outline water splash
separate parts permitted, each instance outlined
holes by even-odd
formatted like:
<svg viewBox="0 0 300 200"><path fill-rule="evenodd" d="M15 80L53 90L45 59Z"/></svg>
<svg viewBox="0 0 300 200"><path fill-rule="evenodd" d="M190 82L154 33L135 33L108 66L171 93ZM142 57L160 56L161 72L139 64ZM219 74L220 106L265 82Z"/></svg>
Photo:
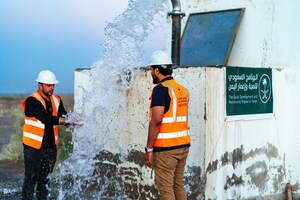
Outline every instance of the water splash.
<svg viewBox="0 0 300 200"><path fill-rule="evenodd" d="M130 0L127 9L105 28L106 38L103 55L100 61L94 64L92 68L88 73L91 78L92 91L84 91L83 100L84 104L76 111L73 114L77 116L79 111L84 124L79 127L73 127L73 153L71 157L60 165L60 174L58 178L59 190L59 194L58 199L65 199L69 198L76 199L123 199L128 197L124 189L124 185L120 173L121 165L126 162L127 156L126 152L119 143L125 140L125 136L124 131L128 120L124 118L126 112L125 108L126 92L130 87L131 80L138 74L138 68L143 66L144 47L144 43L148 36L161 24L166 21L166 15L170 1L153 0L145 2L145 0ZM111 137L116 134L120 137ZM105 169L101 167L105 165ZM72 118L71 114L68 116Z"/></svg>

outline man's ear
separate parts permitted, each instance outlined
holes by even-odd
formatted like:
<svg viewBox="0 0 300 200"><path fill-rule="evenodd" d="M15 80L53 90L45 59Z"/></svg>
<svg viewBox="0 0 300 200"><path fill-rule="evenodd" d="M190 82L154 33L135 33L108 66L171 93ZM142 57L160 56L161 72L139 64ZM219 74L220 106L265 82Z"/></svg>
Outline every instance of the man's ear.
<svg viewBox="0 0 300 200"><path fill-rule="evenodd" d="M159 70L156 66L156 68L154 68L154 74L157 75L159 74Z"/></svg>

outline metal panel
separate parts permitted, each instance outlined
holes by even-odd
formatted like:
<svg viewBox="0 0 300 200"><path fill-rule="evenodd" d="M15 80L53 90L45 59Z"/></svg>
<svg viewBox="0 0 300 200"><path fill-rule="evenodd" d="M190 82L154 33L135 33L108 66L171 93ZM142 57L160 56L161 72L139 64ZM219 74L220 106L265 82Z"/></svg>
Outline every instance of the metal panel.
<svg viewBox="0 0 300 200"><path fill-rule="evenodd" d="M231 49L233 45L238 28L242 17L244 12L243 8L238 9L211 12L190 14L182 37L181 45L180 66L226 66L227 64Z"/></svg>

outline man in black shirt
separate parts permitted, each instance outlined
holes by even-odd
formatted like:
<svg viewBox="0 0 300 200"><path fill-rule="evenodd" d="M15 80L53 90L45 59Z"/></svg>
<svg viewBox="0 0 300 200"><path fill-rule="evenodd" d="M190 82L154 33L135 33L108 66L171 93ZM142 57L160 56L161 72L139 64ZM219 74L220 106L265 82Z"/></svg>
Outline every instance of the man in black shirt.
<svg viewBox="0 0 300 200"><path fill-rule="evenodd" d="M66 123L66 119L63 116L67 113L63 105L61 98L53 93L55 86L58 82L53 72L45 70L40 72L36 80L38 83L38 90L33 93L23 101L21 105L24 111L24 115L25 123L23 127L23 134L24 156L25 174L22 192L22 199L33 199L35 187L36 187L36 198L40 200L47 199L48 193L47 186L49 182L48 174L52 172L56 161L57 153L56 147L58 144L58 125Z"/></svg>
<svg viewBox="0 0 300 200"><path fill-rule="evenodd" d="M184 185L184 171L189 150L190 144L190 138L188 122L188 104L190 96L188 89L179 84L172 76L172 62L168 52L164 51L155 51L151 58L151 63L149 64L153 81L155 85L150 96L149 122L147 143L145 149L145 162L147 166L154 169L155 175L155 184L158 191L160 200L173 200L178 199L183 200L187 200L187 194Z"/></svg>

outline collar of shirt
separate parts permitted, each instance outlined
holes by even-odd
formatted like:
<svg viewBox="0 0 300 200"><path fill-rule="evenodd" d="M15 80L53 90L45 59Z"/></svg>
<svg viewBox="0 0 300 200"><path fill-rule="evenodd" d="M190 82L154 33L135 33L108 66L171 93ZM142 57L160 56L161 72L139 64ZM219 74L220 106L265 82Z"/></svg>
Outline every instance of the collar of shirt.
<svg viewBox="0 0 300 200"><path fill-rule="evenodd" d="M170 76L168 77L167 77L161 80L159 83L161 83L168 80L172 80L173 78L174 77Z"/></svg>

